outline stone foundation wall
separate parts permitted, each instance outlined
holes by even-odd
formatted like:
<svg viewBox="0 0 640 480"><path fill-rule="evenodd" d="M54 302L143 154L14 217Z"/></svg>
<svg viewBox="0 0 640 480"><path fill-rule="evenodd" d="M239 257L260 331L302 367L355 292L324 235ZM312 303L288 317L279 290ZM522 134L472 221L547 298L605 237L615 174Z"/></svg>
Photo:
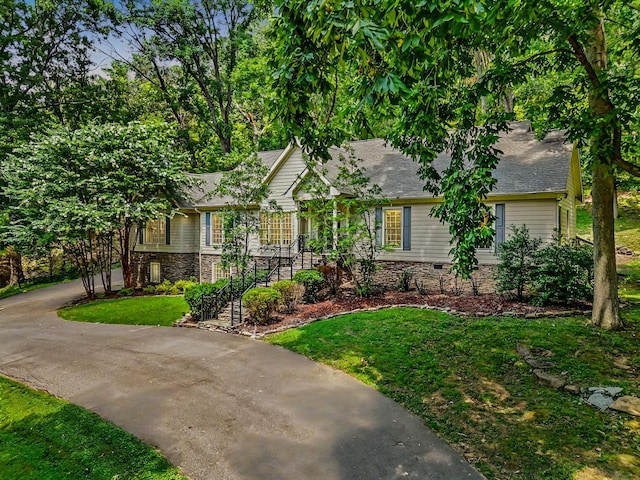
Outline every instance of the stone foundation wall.
<svg viewBox="0 0 640 480"><path fill-rule="evenodd" d="M132 280L134 285L138 287L144 286L150 283L150 262L156 262L160 263L160 281L168 280L174 282L181 279L188 279L191 277L199 277L198 253L151 253L133 252L131 261L132 265Z"/></svg>
<svg viewBox="0 0 640 480"><path fill-rule="evenodd" d="M472 280L464 280L456 279L454 274L447 273L452 264L438 264L422 262L400 262L378 261L378 268L374 277L374 282L388 289L397 289L404 270L410 271L413 275L410 288L415 289L416 282L430 293L440 293L444 289L444 293L451 294L462 287L462 294L473 294ZM494 272L495 266L489 265L480 265L472 276L480 294L487 293L493 293L495 289ZM353 273L358 274L357 270Z"/></svg>

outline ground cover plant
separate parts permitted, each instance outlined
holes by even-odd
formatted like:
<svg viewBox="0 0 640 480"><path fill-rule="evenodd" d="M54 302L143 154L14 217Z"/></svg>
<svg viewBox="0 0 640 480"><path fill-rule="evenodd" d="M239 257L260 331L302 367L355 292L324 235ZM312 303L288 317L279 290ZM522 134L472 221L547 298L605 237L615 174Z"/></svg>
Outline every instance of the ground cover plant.
<svg viewBox="0 0 640 480"><path fill-rule="evenodd" d="M267 341L287 348L344 371L379 390L422 418L428 426L460 452L490 479L640 478L640 421L632 416L598 411L582 402L580 397L539 385L531 374L531 369L517 354L516 343L520 342L530 348L553 351L554 374L566 372L570 380L580 386L621 386L626 394L640 396L640 353L637 348L637 330L640 325L640 306L622 312L629 330L605 333L587 325L587 317L528 319L490 317L481 319L461 318L434 311L402 308L346 315L268 337ZM614 358L625 357L632 370L614 368Z"/></svg>
<svg viewBox="0 0 640 480"><path fill-rule="evenodd" d="M93 302L64 308L58 311L58 315L67 320L85 322L119 324L171 326L174 322L182 317L184 313L189 311L189 306L182 297L152 296L146 296Z"/></svg>
<svg viewBox="0 0 640 480"><path fill-rule="evenodd" d="M0 376L0 476L7 479L40 480L75 479L113 479L178 480L185 478L157 452L128 433L81 408L43 393L36 391Z"/></svg>

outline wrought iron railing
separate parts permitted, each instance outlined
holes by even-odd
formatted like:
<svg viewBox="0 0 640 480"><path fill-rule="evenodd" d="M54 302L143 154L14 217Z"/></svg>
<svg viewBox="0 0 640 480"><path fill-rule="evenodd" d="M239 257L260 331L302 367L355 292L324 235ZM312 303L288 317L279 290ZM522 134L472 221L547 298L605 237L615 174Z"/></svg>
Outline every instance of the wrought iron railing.
<svg viewBox="0 0 640 480"><path fill-rule="evenodd" d="M293 279L295 264L299 257L301 261L300 265L304 268L306 252L311 267L313 263L313 252L306 249L306 239L305 235L299 235L295 241L285 247L278 245L271 256L267 260L265 270L258 269L258 263L255 259L252 266L246 269L236 277L230 276L228 282L214 294L202 296L202 316L201 321L216 319L223 310L230 306L231 318L231 327L242 322L242 296L250 289L262 283L266 286L273 280L280 281L284 269L289 269L289 278ZM238 306L236 315L236 304ZM264 271L264 275L259 274Z"/></svg>

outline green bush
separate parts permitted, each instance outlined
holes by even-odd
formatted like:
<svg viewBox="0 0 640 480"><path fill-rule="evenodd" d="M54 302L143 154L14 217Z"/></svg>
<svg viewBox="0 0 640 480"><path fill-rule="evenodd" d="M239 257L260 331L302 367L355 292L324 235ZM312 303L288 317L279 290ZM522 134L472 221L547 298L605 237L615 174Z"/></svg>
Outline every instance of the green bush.
<svg viewBox="0 0 640 480"><path fill-rule="evenodd" d="M189 280L180 280L176 281L172 288L171 287L170 293L175 294L182 294L186 291L185 290L195 285L197 282Z"/></svg>
<svg viewBox="0 0 640 480"><path fill-rule="evenodd" d="M563 237L556 233L551 243L543 245L540 239L531 239L526 228L513 228L513 236L501 245L500 263L496 272L496 290L500 293L512 293L521 300L529 293L533 304L542 305L554 302L566 302L570 300L591 300L593 295L593 260L591 247L580 245L575 241L565 241Z"/></svg>
<svg viewBox="0 0 640 480"><path fill-rule="evenodd" d="M202 314L202 297L205 295L213 295L219 291L220 287L215 284L206 282L204 283L196 284L185 289L184 298L190 307L192 316L195 321L199 321Z"/></svg>
<svg viewBox="0 0 640 480"><path fill-rule="evenodd" d="M501 294L509 293L513 293L518 300L523 300L532 281L539 250L542 242L540 238L531 238L528 230L526 226L518 227L511 226L512 233L511 237L500 245L500 249L499 258L500 262L497 267L495 276L496 284L496 291Z"/></svg>
<svg viewBox="0 0 640 480"><path fill-rule="evenodd" d="M282 303L287 313L291 313L295 310L297 306L302 300L305 290L303 285L297 282L289 280L284 280L273 283L271 286L281 294L282 298Z"/></svg>
<svg viewBox="0 0 640 480"><path fill-rule="evenodd" d="M117 295L121 297L131 296L133 294L134 290L134 288L130 287L132 288L122 288L122 289L118 291Z"/></svg>
<svg viewBox="0 0 640 480"><path fill-rule="evenodd" d="M316 270L300 270L294 275L293 279L294 281L303 285L305 289L303 300L308 303L312 303L317 301L317 295L324 285L324 276Z"/></svg>
<svg viewBox="0 0 640 480"><path fill-rule="evenodd" d="M172 282L168 280L164 280L162 283L157 285L156 288L156 293L159 293L166 294L170 292L173 286Z"/></svg>
<svg viewBox="0 0 640 480"><path fill-rule="evenodd" d="M267 324L282 301L282 296L279 291L274 288L266 287L257 287L249 290L242 296L242 302L247 311L254 322L262 325Z"/></svg>
<svg viewBox="0 0 640 480"><path fill-rule="evenodd" d="M149 294L155 294L156 292L156 287L153 285L148 285L143 288L143 292Z"/></svg>
<svg viewBox="0 0 640 480"><path fill-rule="evenodd" d="M554 302L565 302L569 300L593 300L593 252L590 246L580 245L575 241L564 242L560 235L555 235L553 242L540 249L536 256L538 265L533 278L531 289L533 294L532 303L542 305Z"/></svg>

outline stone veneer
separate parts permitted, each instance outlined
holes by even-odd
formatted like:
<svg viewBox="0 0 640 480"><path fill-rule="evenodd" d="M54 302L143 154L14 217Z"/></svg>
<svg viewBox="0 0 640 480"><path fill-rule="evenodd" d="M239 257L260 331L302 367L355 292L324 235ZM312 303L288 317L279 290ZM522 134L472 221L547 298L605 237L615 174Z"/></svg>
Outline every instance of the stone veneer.
<svg viewBox="0 0 640 480"><path fill-rule="evenodd" d="M400 262L378 261L378 269L375 274L374 280L376 284L382 285L386 288L396 289L404 269L408 270L413 273L410 287L415 288L416 282L431 293L439 293L441 289L441 278L444 293L452 294L457 286L463 285L463 294L471 294L473 290L470 280L461 281L456 279L454 274L448 273L451 264L442 264L422 262ZM479 265L472 277L478 288L478 293L493 293L495 289L494 272L495 266L489 265Z"/></svg>
<svg viewBox="0 0 640 480"><path fill-rule="evenodd" d="M202 281L211 282L213 264L221 262L221 255L215 255L203 254L200 260L197 253L144 253L134 252L132 256L132 274L134 285L143 286L149 284L149 262L159 262L161 270L161 281L168 280L174 282L180 279L187 279L193 276L200 280L199 262L201 261L202 271ZM411 287L415 288L415 282L431 293L439 293L443 287L445 292L449 294L462 284L463 288L463 294L471 294L473 290L470 280L456 282L455 275L447 273L452 264L443 264L420 262L400 262L378 261L378 269L375 274L375 283L390 289L396 289L404 269L413 272ZM494 273L495 266L487 265L480 265L472 276L478 288L479 293L493 293L495 288Z"/></svg>
<svg viewBox="0 0 640 480"><path fill-rule="evenodd" d="M160 263L160 281L168 280L172 282L182 279L188 279L191 277L199 278L198 257L198 253L173 253L143 252L132 252L131 258L132 276L133 284L138 287L144 286L150 283L150 262L156 262Z"/></svg>

